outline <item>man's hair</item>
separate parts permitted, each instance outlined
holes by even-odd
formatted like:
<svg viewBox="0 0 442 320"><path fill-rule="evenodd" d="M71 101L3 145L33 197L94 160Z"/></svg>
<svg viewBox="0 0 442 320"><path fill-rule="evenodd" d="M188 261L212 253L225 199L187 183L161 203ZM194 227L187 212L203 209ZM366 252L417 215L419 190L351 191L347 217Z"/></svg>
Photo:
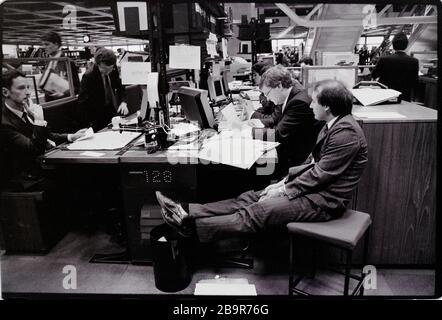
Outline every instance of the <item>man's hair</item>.
<svg viewBox="0 0 442 320"><path fill-rule="evenodd" d="M98 65L101 63L103 63L109 66L113 65L115 64L117 59L116 56L112 50L105 48L100 48L95 52L94 56L96 64Z"/></svg>
<svg viewBox="0 0 442 320"><path fill-rule="evenodd" d="M61 46L61 39L60 35L57 32L51 31L42 36L41 40L43 41L52 42L50 43L55 43L59 46Z"/></svg>
<svg viewBox="0 0 442 320"><path fill-rule="evenodd" d="M2 87L9 89L11 88L14 79L15 79L19 77L26 77L25 75L20 72L16 70L11 70L2 74L2 79L1 83Z"/></svg>
<svg viewBox="0 0 442 320"><path fill-rule="evenodd" d="M339 81L335 80L325 80L319 82L315 84L313 88L313 92L317 92L317 99L318 103L322 106L329 106L331 113L335 116L344 116L351 113L353 104L353 96L351 92Z"/></svg>
<svg viewBox="0 0 442 320"><path fill-rule="evenodd" d="M264 62L257 62L252 66L252 70L260 75L260 76L271 67L273 66Z"/></svg>
<svg viewBox="0 0 442 320"><path fill-rule="evenodd" d="M294 80L292 76L291 72L284 67L280 66L273 66L263 73L260 81L259 88L261 88L265 85L271 88L276 88L280 83L283 88L291 88L294 84Z"/></svg>
<svg viewBox="0 0 442 320"><path fill-rule="evenodd" d="M408 44L408 39L405 33L401 32L397 34L396 34L392 40L393 49L396 50L404 50L407 48Z"/></svg>
<svg viewBox="0 0 442 320"><path fill-rule="evenodd" d="M311 65L312 67L313 63L313 59L307 56L305 57L303 57L299 62L299 64L304 63L307 65Z"/></svg>

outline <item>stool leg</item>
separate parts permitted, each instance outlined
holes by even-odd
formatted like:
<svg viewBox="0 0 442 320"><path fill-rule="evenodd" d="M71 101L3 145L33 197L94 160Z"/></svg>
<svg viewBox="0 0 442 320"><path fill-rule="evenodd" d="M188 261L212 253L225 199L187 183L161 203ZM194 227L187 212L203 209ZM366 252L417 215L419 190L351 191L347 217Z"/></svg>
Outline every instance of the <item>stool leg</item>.
<svg viewBox="0 0 442 320"><path fill-rule="evenodd" d="M293 246L294 236L290 235L289 238L289 296L293 296L293 274L294 270L293 255Z"/></svg>
<svg viewBox="0 0 442 320"><path fill-rule="evenodd" d="M344 296L348 296L349 285L350 273L352 265L352 250L345 249L346 253L346 260L345 275L344 292Z"/></svg>
<svg viewBox="0 0 442 320"><path fill-rule="evenodd" d="M370 228L368 228L366 232L364 242L363 261L363 269L367 263L368 250L369 238L369 234ZM363 283L360 289L359 295L362 296L364 295L364 286ZM364 275L361 269L361 275L362 279L364 279Z"/></svg>

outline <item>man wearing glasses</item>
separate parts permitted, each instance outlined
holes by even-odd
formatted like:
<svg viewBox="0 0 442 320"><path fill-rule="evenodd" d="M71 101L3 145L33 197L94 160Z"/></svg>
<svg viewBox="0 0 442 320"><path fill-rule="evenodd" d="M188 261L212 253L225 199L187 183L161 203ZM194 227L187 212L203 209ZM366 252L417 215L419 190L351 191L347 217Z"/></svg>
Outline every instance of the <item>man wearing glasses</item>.
<svg viewBox="0 0 442 320"><path fill-rule="evenodd" d="M317 135L324 123L315 120L314 115L310 107L311 99L307 92L299 82L294 79L289 71L283 67L279 66L275 66L267 70L262 76L259 87L264 96L276 106L272 114L264 114L256 111L251 115L249 123L254 127L254 137L266 139L266 137L270 137L269 129L273 129L275 133L275 137L276 141L281 143L278 149L278 156L279 170L281 174L285 174L289 167L301 164L307 157L311 151L315 143ZM261 124L265 125L263 129L258 128L263 126Z"/></svg>
<svg viewBox="0 0 442 320"><path fill-rule="evenodd" d="M128 111L127 105L125 101L125 90L121 82L116 65L116 57L111 49L101 48L95 52L94 58L95 60L93 68L84 74L80 84L79 103L80 110L84 125L93 127L94 131L98 131L106 127L111 122L112 118L118 114L127 115Z"/></svg>

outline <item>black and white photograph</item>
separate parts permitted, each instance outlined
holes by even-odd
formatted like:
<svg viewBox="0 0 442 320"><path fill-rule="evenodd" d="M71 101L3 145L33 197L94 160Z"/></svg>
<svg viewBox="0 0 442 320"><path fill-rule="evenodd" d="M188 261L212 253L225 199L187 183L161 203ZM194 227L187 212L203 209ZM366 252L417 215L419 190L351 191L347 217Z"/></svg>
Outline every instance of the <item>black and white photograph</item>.
<svg viewBox="0 0 442 320"><path fill-rule="evenodd" d="M164 308L166 317L216 318L242 316L257 319L275 314L275 308L264 299L291 301L310 299L368 300L373 299L434 299L440 297L440 257L435 248L441 231L437 228L438 18L441 1L288 1L284 2L152 0L30 1L0 0L0 59L2 64L0 130L0 300L85 299L188 299ZM197 306L198 301L219 301L211 306Z"/></svg>

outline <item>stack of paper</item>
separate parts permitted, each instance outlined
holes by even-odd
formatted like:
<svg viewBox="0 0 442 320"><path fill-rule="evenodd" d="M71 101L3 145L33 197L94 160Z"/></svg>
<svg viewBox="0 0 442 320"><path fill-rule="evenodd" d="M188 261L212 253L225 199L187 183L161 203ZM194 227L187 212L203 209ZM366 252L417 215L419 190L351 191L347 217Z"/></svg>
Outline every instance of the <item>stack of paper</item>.
<svg viewBox="0 0 442 320"><path fill-rule="evenodd" d="M366 88L359 89L350 89L353 95L363 106L375 105L389 100L398 98L401 92L391 89Z"/></svg>
<svg viewBox="0 0 442 320"><path fill-rule="evenodd" d="M256 289L254 284L249 284L247 279L243 278L231 278L233 279L225 278L217 278L213 279L201 280L195 285L195 295L224 295L253 296L257 295Z"/></svg>
<svg viewBox="0 0 442 320"><path fill-rule="evenodd" d="M220 137L208 139L203 145L198 155L198 158L209 163L220 163L244 169L248 169L266 152L276 147L280 143L262 141L240 136L233 135L230 137L222 136Z"/></svg>
<svg viewBox="0 0 442 320"><path fill-rule="evenodd" d="M76 141L67 147L70 150L113 150L120 149L136 138L142 134L138 132L123 132L121 133L117 131L106 131L104 132L100 132L95 134L91 137L85 140Z"/></svg>
<svg viewBox="0 0 442 320"><path fill-rule="evenodd" d="M253 101L258 101L259 99L259 95L260 97L261 93L259 90L249 90L244 92L249 99Z"/></svg>

